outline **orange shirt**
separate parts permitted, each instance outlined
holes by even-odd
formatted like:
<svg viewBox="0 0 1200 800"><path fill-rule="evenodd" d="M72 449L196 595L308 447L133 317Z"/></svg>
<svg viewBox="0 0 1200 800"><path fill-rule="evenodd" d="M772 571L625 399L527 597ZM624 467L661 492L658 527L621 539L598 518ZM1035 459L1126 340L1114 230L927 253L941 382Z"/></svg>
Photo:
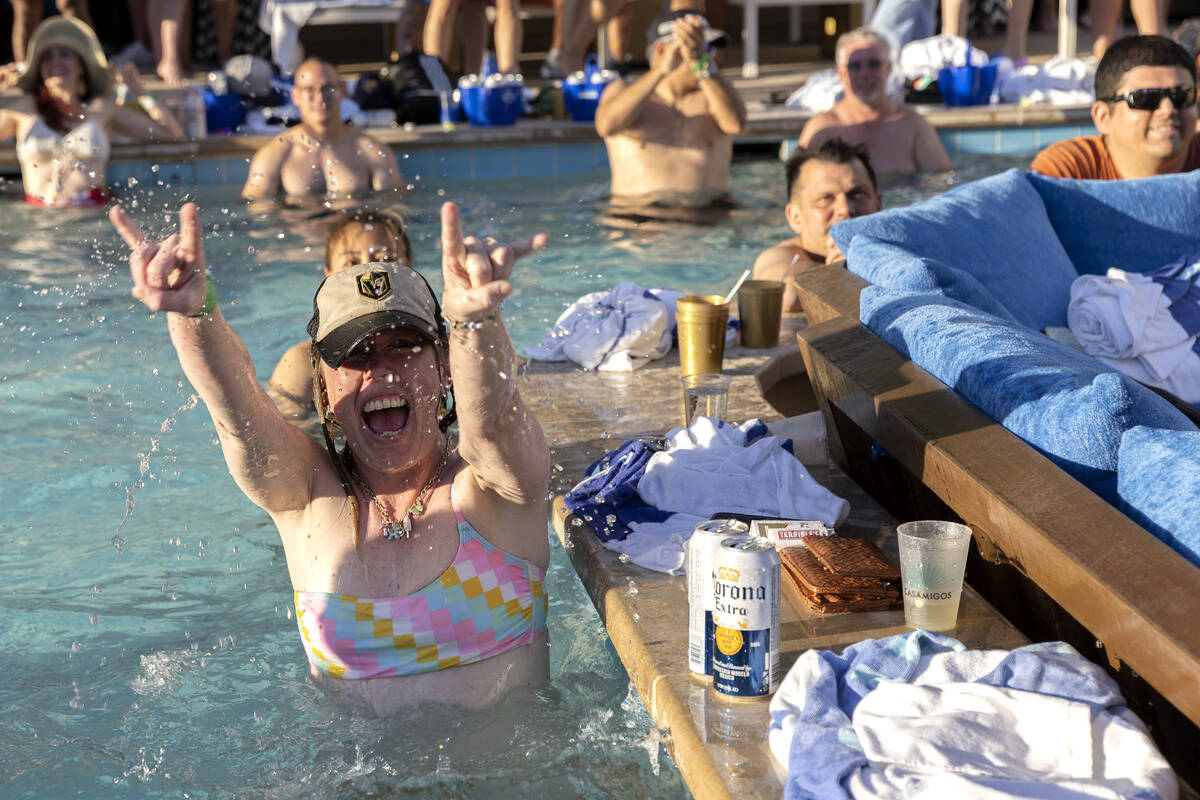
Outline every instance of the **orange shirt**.
<svg viewBox="0 0 1200 800"><path fill-rule="evenodd" d="M1107 147L1099 136L1084 136L1058 142L1047 147L1036 156L1030 166L1031 170L1051 177L1114 180L1122 179ZM1200 135L1195 135L1191 140L1181 173L1200 168Z"/></svg>

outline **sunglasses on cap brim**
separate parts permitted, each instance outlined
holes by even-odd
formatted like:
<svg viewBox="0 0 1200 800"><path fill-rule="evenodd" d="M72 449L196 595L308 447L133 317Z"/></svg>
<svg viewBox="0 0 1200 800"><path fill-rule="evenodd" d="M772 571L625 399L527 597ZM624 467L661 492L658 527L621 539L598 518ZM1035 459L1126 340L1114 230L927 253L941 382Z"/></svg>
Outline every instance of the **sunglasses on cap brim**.
<svg viewBox="0 0 1200 800"><path fill-rule="evenodd" d="M1196 102L1196 86L1178 86L1170 88L1147 88L1132 90L1126 93L1102 99L1103 102L1125 102L1132 110L1147 111L1154 111L1160 106L1164 98L1169 98L1176 110L1183 110L1192 107Z"/></svg>

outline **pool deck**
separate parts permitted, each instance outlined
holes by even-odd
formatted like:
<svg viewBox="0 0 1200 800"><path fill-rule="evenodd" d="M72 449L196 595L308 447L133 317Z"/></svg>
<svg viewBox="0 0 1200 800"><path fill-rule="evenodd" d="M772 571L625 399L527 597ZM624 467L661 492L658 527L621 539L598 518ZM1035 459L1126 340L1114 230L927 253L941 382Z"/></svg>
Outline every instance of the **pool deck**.
<svg viewBox="0 0 1200 800"><path fill-rule="evenodd" d="M649 713L665 736L665 743L692 794L698 798L781 797L787 768L774 760L767 746L768 700L731 703L691 675L687 667L687 577L671 576L621 561L615 552L605 549L584 521L567 512L560 496L582 478L589 463L634 436L660 436L680 423L679 356L674 352L634 373L588 373L568 363L529 362L522 367L522 395L539 419L552 446L553 525L605 625L611 639ZM781 646L782 668L786 671L803 651L814 648L839 650L855 641L905 632L902 611L820 615L809 611L785 585L782 606ZM727 347L723 372L732 377L728 419L739 421L754 417L798 431L811 430L812 414L784 419L764 398L756 374L798 354L795 337L801 318L785 318L780 346L767 350ZM851 504L851 514L838 533L873 540L898 563L894 519L823 455L823 437L797 438L797 452L815 479ZM955 635L971 647L1012 648L1026 643L1025 638L970 588L966 588Z"/></svg>

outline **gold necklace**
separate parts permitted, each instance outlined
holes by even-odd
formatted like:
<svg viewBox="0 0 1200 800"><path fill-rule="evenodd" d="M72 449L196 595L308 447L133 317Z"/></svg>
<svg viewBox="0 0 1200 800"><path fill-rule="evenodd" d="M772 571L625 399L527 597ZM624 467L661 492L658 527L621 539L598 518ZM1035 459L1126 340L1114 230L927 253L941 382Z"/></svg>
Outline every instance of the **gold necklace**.
<svg viewBox="0 0 1200 800"><path fill-rule="evenodd" d="M426 483L415 500L401 517L399 521L394 520L379 498L360 475L357 469L351 466L351 474L358 485L367 493L383 519L381 531L385 539L392 541L410 537L414 517L421 515L425 509L424 503L432 489L440 478L448 459L449 449L448 440L443 449L440 462L434 474Z"/></svg>

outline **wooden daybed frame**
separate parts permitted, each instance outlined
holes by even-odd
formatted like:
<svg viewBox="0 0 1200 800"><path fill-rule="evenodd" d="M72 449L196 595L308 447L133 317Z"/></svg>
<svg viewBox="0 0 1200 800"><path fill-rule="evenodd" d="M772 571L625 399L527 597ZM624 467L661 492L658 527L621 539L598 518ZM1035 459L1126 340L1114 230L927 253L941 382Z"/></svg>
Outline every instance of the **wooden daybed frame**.
<svg viewBox="0 0 1200 800"><path fill-rule="evenodd" d="M1033 640L1068 640L1086 656L1110 666L1131 707L1148 723L1161 749L1187 783L1200 785L1200 570L859 323L859 295L866 282L842 268L820 265L803 270L794 280L810 327L798 332L799 345L819 407L826 418L832 459L900 520L945 515L956 516L972 526L978 548L968 567L968 581Z"/></svg>

